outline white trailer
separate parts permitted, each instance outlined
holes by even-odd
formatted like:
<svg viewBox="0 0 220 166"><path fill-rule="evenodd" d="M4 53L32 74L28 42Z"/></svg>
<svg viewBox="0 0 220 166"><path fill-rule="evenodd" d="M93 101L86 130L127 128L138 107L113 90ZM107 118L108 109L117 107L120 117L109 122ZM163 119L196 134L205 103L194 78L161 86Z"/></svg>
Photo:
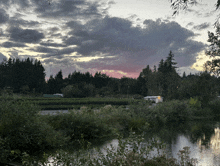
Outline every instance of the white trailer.
<svg viewBox="0 0 220 166"><path fill-rule="evenodd" d="M143 98L146 100L154 101L156 103L163 102L163 97L159 96L147 96Z"/></svg>

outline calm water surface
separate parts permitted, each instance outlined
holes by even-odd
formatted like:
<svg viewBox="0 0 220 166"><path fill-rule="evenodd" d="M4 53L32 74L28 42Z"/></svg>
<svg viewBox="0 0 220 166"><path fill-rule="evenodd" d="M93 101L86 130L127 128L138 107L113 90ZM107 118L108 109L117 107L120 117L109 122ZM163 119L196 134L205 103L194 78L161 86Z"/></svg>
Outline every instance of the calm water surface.
<svg viewBox="0 0 220 166"><path fill-rule="evenodd" d="M185 123L179 124L170 124L169 126L158 129L147 133L146 140L150 138L157 138L165 143L166 143L167 147L166 151L169 156L178 159L177 153L181 150L186 146L190 147L190 158L198 159L198 166L220 166L220 122L216 121L211 121L201 120L199 121L193 121ZM110 147L110 144L117 148L118 142L117 138L107 142L99 146L105 154L104 146Z"/></svg>
<svg viewBox="0 0 220 166"><path fill-rule="evenodd" d="M166 149L168 156L178 159L177 153L185 147L187 146L190 147L190 158L197 159L199 166L220 166L220 122L206 121L201 121L188 122L184 124L171 124L171 126L166 127L159 129L156 131L147 133L148 137L146 139L152 138L156 137L167 144L167 149ZM116 148L118 144L118 139L115 139L110 142L102 146L103 147L108 146L109 148L112 143Z"/></svg>

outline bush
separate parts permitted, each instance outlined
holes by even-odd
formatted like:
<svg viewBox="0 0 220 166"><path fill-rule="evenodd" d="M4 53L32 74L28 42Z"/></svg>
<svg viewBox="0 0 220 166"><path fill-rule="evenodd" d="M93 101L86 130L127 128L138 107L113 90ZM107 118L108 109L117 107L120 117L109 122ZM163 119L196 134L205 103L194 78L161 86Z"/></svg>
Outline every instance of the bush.
<svg viewBox="0 0 220 166"><path fill-rule="evenodd" d="M65 143L65 139L61 135L61 133L57 132L50 126L43 121L38 114L39 108L26 102L22 101L15 101L1 101L0 104L1 105L0 110L0 136L2 145L6 147L4 152L8 151L10 153L5 153L7 157L4 159L11 160L14 158L19 161L21 161L21 157L24 152L32 156L36 156L40 158L45 151L52 150L59 147ZM11 155L11 152L16 152L15 155ZM1 157L0 160L3 160Z"/></svg>
<svg viewBox="0 0 220 166"><path fill-rule="evenodd" d="M220 100L218 99L211 101L208 106L210 108L214 115L220 115Z"/></svg>
<svg viewBox="0 0 220 166"><path fill-rule="evenodd" d="M92 152L87 149L78 151L79 152L69 154L64 151L58 151L52 158L53 162L49 164L60 165L67 165L88 166L86 165L93 166L151 166L193 166L197 164L197 160L189 157L190 152L188 147L184 147L182 151L181 149L178 154L180 161L178 161L174 158L168 158L165 152L166 145L157 140L150 140L146 142L144 139L143 135L135 135L135 133L131 133L128 138L123 138L119 136L118 140L119 142L117 148L110 146L110 148L105 148L107 154L106 155L98 148L93 150ZM158 151L157 156L153 156L149 153L155 150Z"/></svg>
<svg viewBox="0 0 220 166"><path fill-rule="evenodd" d="M198 100L198 98L192 98L191 96L189 103L190 106L194 108L198 108L197 109L201 108L201 101Z"/></svg>
<svg viewBox="0 0 220 166"><path fill-rule="evenodd" d="M159 127L160 126L164 124L167 124L175 122L176 123L183 122L190 119L192 115L192 114L186 101L172 100L172 101L160 103L158 103L155 107L151 108L151 109L147 118L148 119L150 123L155 124ZM156 125L152 125L154 126Z"/></svg>
<svg viewBox="0 0 220 166"><path fill-rule="evenodd" d="M64 135L70 137L71 141L75 142L82 138L81 137L83 134L83 137L87 140L101 139L104 138L111 136L112 132L110 127L108 127L103 121L101 117L100 119L90 110L85 109L81 111L72 111L71 110L69 114L60 114L53 116L49 116L48 119L48 123L52 126L57 130L61 131Z"/></svg>
<svg viewBox="0 0 220 166"><path fill-rule="evenodd" d="M77 84L73 84L75 85L69 85L62 89L61 90L61 91L63 94L65 98L80 97L85 97L85 96L82 91L83 90L80 90Z"/></svg>

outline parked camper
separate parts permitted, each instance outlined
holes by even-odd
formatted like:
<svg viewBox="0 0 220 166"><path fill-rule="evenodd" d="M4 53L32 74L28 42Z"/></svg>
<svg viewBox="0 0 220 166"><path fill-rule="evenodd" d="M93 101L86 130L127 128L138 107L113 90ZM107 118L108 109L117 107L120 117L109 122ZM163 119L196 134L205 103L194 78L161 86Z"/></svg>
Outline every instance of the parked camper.
<svg viewBox="0 0 220 166"><path fill-rule="evenodd" d="M147 96L143 98L146 100L154 101L156 103L163 102L163 97L159 96Z"/></svg>
<svg viewBox="0 0 220 166"><path fill-rule="evenodd" d="M57 93L52 95L59 97L63 97L63 94L59 94Z"/></svg>
<svg viewBox="0 0 220 166"><path fill-rule="evenodd" d="M56 98L63 97L63 94L43 94L43 97Z"/></svg>

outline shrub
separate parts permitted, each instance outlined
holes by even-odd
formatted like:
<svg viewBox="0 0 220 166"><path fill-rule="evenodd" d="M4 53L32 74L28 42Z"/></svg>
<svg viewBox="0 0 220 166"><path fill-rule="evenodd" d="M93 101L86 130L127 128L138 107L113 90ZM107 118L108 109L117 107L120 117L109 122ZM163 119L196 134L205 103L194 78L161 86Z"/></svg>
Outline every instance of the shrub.
<svg viewBox="0 0 220 166"><path fill-rule="evenodd" d="M220 115L220 100L219 99L215 99L217 100L214 100L209 103L209 107L212 111L214 115Z"/></svg>
<svg viewBox="0 0 220 166"><path fill-rule="evenodd" d="M147 116L147 118L149 122L154 124L154 123L160 126L160 125L167 124L175 122L183 122L187 120L189 120L192 115L192 113L190 110L186 101L172 100L172 101L160 103L158 103L155 107L151 108L151 110L149 114L149 116Z"/></svg>
<svg viewBox="0 0 220 166"><path fill-rule="evenodd" d="M7 160L11 160L15 157L19 162L23 153L26 153L30 155L39 157L42 156L45 151L54 149L63 145L65 141L59 132L57 132L50 126L43 121L38 114L39 108L26 102L22 101L10 101L1 101L0 104L1 105L0 110L0 137L2 141L3 147L4 145L9 152L7 155ZM12 151L16 152L16 155L9 155Z"/></svg>
<svg viewBox="0 0 220 166"><path fill-rule="evenodd" d="M112 146L109 148L106 147L106 155L98 148L92 151L88 151L88 147L86 152L82 150L78 151L79 152L69 154L64 151L60 151L52 157L54 165L71 165L84 166L88 165L93 166L152 166L193 166L197 164L197 160L189 157L190 152L188 147L184 147L182 151L181 149L178 154L181 161L178 161L174 158L168 158L165 152L166 145L162 143L157 140L152 140L144 141L143 135L136 135L135 133L131 133L128 138L122 138L120 135L118 139L119 143L117 147ZM155 150L159 153L155 156L153 156L149 153L153 151Z"/></svg>
<svg viewBox="0 0 220 166"><path fill-rule="evenodd" d="M198 98L192 98L191 96L189 103L190 106L198 109L201 108L201 101L198 100Z"/></svg>
<svg viewBox="0 0 220 166"><path fill-rule="evenodd" d="M88 111L85 110L87 110L85 107L83 111L72 111L71 110L69 114L60 114L53 116L49 116L48 119L48 123L52 126L57 130L61 131L66 136L70 137L71 141L74 142L78 141L81 137L81 134L87 140L99 139L104 138L111 136L112 132L110 127L109 127L104 123L102 119L98 119L96 115L92 112Z"/></svg>

